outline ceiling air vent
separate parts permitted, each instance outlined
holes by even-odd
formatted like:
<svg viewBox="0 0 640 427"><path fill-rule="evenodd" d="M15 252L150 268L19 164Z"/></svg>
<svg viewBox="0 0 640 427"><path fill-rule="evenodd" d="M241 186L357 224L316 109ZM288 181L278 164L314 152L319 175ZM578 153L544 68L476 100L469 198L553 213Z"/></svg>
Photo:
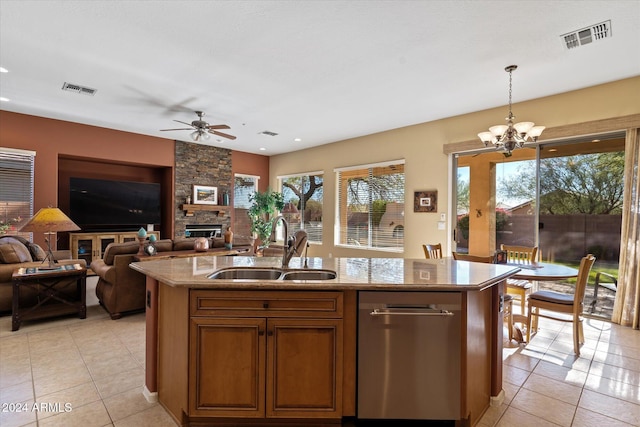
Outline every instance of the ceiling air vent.
<svg viewBox="0 0 640 427"><path fill-rule="evenodd" d="M571 49L584 45L603 40L612 37L611 26L611 21L608 20L583 29L564 34L560 36L566 48Z"/></svg>
<svg viewBox="0 0 640 427"><path fill-rule="evenodd" d="M276 136L279 134L274 132L265 130L266 131L259 132L259 134L263 135L272 136Z"/></svg>
<svg viewBox="0 0 640 427"><path fill-rule="evenodd" d="M65 82L63 85L62 90L69 91L81 94L92 96L98 91L95 89L90 88Z"/></svg>

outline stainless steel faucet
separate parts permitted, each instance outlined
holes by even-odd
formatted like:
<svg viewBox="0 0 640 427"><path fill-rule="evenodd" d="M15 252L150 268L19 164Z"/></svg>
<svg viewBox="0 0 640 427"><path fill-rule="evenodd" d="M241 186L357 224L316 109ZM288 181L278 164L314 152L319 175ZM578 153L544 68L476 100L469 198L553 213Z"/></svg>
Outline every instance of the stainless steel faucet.
<svg viewBox="0 0 640 427"><path fill-rule="evenodd" d="M276 227L279 221L282 221L284 228L284 235L285 247L283 250L282 267L284 268L288 267L288 265L295 252L295 246L296 240L295 236L288 236L288 224L286 220L283 215L280 215L274 219L274 227Z"/></svg>

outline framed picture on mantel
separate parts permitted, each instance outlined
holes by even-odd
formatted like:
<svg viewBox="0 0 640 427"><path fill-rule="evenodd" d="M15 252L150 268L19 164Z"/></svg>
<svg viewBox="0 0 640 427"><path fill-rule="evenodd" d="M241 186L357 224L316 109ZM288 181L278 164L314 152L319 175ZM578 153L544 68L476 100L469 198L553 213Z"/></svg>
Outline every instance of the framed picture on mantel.
<svg viewBox="0 0 640 427"><path fill-rule="evenodd" d="M193 204L199 204L218 205L218 196L217 187L204 186L200 185L193 185Z"/></svg>

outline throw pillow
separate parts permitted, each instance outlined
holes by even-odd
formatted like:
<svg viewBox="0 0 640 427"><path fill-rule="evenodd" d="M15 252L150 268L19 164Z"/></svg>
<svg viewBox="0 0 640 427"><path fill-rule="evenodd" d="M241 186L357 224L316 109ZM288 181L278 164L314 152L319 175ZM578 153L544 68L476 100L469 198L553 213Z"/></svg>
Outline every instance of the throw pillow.
<svg viewBox="0 0 640 427"><path fill-rule="evenodd" d="M28 262L32 262L33 259L26 246L18 240L14 238L2 238L0 241L0 263L9 264Z"/></svg>

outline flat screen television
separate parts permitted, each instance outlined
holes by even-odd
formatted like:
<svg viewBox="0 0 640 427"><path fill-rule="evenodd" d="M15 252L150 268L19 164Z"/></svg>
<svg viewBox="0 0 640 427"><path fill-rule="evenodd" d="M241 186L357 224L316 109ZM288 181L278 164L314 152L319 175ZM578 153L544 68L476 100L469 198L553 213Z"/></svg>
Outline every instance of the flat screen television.
<svg viewBox="0 0 640 427"><path fill-rule="evenodd" d="M70 218L84 231L95 232L105 230L118 230L123 231L136 230L149 224L159 225L161 221L161 185L157 183L106 180L70 177Z"/></svg>

